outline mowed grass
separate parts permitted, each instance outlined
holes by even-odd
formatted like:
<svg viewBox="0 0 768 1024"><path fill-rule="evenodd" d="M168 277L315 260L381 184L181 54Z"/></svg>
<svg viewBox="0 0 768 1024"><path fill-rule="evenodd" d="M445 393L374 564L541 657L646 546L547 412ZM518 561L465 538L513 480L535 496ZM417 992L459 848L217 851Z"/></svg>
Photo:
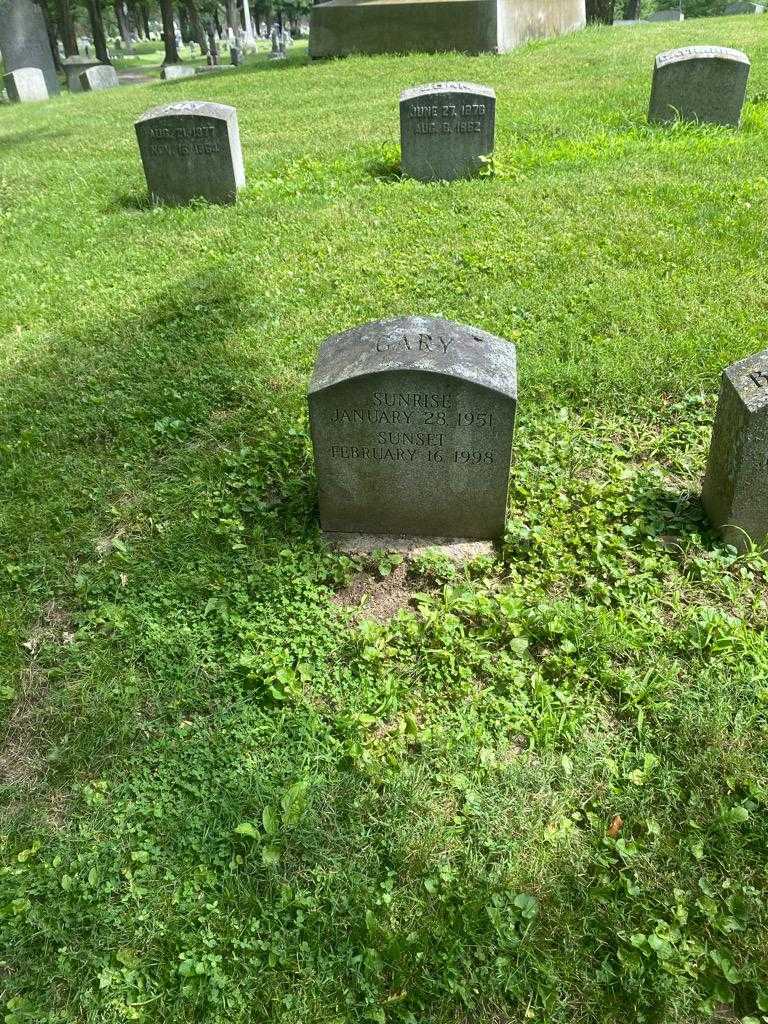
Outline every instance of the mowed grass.
<svg viewBox="0 0 768 1024"><path fill-rule="evenodd" d="M697 497L721 368L765 344L768 106L768 37L760 17L587 31L500 57L414 56L306 64L300 45L283 65L258 57L245 69L191 82L143 85L0 111L0 332L0 581L2 864L0 871L0 984L7 1024L98 1022L341 1024L659 1022L768 1019L766 558L758 550L738 557L709 531ZM433 555L405 565L381 554L366 563L329 553L319 535L304 393L317 347L327 335L370 319L412 312L452 317L515 340L520 363L520 411L507 535L495 555L460 569ZM150 106L191 97L237 106L249 185L234 208L150 209L131 123ZM447 78L490 83L499 95L495 177L446 187L399 180L397 97L402 86ZM687 42L739 46L754 60L742 130L645 126L653 54Z"/></svg>

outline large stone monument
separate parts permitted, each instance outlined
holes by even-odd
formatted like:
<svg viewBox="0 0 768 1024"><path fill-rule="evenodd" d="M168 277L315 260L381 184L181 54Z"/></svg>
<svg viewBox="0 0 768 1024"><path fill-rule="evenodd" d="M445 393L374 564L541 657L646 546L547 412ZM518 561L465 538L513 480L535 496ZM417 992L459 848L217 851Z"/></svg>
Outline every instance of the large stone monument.
<svg viewBox="0 0 768 1024"><path fill-rule="evenodd" d="M494 147L496 97L493 89L464 82L446 82L415 87L404 91L400 97L401 167L404 175L424 181L447 180L470 177L483 168L482 157L491 155Z"/></svg>
<svg viewBox="0 0 768 1024"><path fill-rule="evenodd" d="M311 8L309 55L314 58L335 57L358 53L389 53L458 51L467 53L506 52L527 41L561 34L585 26L585 0L329 0Z"/></svg>
<svg viewBox="0 0 768 1024"><path fill-rule="evenodd" d="M32 68L20 68L8 73L3 76L3 84L10 102L29 102L45 100L49 97L43 73L41 69L34 67Z"/></svg>
<svg viewBox="0 0 768 1024"><path fill-rule="evenodd" d="M153 201L171 205L182 205L196 198L202 198L212 203L225 204L235 202L238 189L246 185L236 110L227 105L197 101L186 101L151 109L135 122L135 128L149 193Z"/></svg>
<svg viewBox="0 0 768 1024"><path fill-rule="evenodd" d="M726 367L723 375L702 495L705 508L712 524L721 529L726 540L741 550L747 547L750 540L760 544L768 538L768 349Z"/></svg>
<svg viewBox="0 0 768 1024"><path fill-rule="evenodd" d="M750 65L749 58L742 51L718 46L690 46L658 54L655 60L648 118L649 122L672 122L678 119L723 125L738 126L745 97Z"/></svg>
<svg viewBox="0 0 768 1024"><path fill-rule="evenodd" d="M0 0L0 51L6 73L19 69L33 67L38 68L43 72L49 96L58 94L60 90L52 55L43 12L41 6L33 0Z"/></svg>
<svg viewBox="0 0 768 1024"><path fill-rule="evenodd" d="M79 78L81 90L85 92L94 91L99 91L119 86L119 80L115 68L111 65L100 64L80 72Z"/></svg>
<svg viewBox="0 0 768 1024"><path fill-rule="evenodd" d="M488 539L503 535L517 391L515 345L476 328L441 319L406 317L370 323L330 338L321 346L309 391L310 419L318 481L321 526L329 532Z"/></svg>

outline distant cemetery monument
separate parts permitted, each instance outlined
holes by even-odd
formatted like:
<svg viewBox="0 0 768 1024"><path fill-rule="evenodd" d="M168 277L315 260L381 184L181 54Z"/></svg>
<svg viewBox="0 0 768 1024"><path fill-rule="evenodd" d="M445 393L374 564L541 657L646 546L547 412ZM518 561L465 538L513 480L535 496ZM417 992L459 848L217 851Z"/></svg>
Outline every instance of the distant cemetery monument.
<svg viewBox="0 0 768 1024"><path fill-rule="evenodd" d="M489 539L503 535L517 394L516 351L513 344L479 329L442 319L414 316L370 323L329 338L319 351L309 391L310 419L318 481L321 526L326 532Z"/></svg>
<svg viewBox="0 0 768 1024"><path fill-rule="evenodd" d="M401 166L404 175L423 181L451 180L470 177L483 167L482 157L492 155L494 143L496 97L493 89L465 82L445 82L406 89L400 96Z"/></svg>
<svg viewBox="0 0 768 1024"><path fill-rule="evenodd" d="M227 105L197 101L186 101L150 109L136 121L135 128L149 193L153 202L171 205L182 205L201 197L211 203L224 204L235 202L238 190L246 184L236 109Z"/></svg>
<svg viewBox="0 0 768 1024"><path fill-rule="evenodd" d="M4 75L3 84L10 102L29 102L45 100L48 98L48 92L43 71L35 66L27 68L19 68Z"/></svg>
<svg viewBox="0 0 768 1024"><path fill-rule="evenodd" d="M115 87L119 85L118 75L114 67L110 65L100 64L80 72L79 78L81 90L85 92L98 91Z"/></svg>
<svg viewBox="0 0 768 1024"><path fill-rule="evenodd" d="M702 496L705 508L712 524L721 529L726 540L741 550L745 549L751 540L759 544L768 540L768 349L728 366L723 374Z"/></svg>
<svg viewBox="0 0 768 1024"><path fill-rule="evenodd" d="M689 46L659 54L655 60L648 118L650 122L672 122L678 119L737 127L740 121L750 67L749 57L739 50L716 46Z"/></svg>
<svg viewBox="0 0 768 1024"><path fill-rule="evenodd" d="M585 0L329 0L311 8L309 55L314 58L338 57L356 53L374 54L389 53L457 51L474 54L485 52L506 52L529 40L555 36L585 26Z"/></svg>

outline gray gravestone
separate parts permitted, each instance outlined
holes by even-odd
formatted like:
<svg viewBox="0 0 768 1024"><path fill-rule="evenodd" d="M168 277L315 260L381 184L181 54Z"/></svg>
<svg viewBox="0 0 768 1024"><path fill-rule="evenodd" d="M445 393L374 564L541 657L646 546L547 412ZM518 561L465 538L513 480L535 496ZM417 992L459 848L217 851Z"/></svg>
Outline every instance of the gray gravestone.
<svg viewBox="0 0 768 1024"><path fill-rule="evenodd" d="M517 393L515 345L476 328L441 319L406 317L367 324L328 339L321 347L309 391L310 419L318 481L321 526L329 532L480 538L497 538L503 534Z"/></svg>
<svg viewBox="0 0 768 1024"><path fill-rule="evenodd" d="M101 64L83 71L79 75L81 90L85 92L92 91L98 91L119 86L119 81L117 73L114 66Z"/></svg>
<svg viewBox="0 0 768 1024"><path fill-rule="evenodd" d="M42 70L49 96L59 94L60 88L53 60L51 45L48 35L42 5L34 0L0 0L0 49L5 73L23 68L34 67Z"/></svg>
<svg viewBox="0 0 768 1024"><path fill-rule="evenodd" d="M654 12L648 16L646 20L650 22L673 21L684 21L684 15L682 11L678 9L666 9Z"/></svg>
<svg viewBox="0 0 768 1024"><path fill-rule="evenodd" d="M234 203L238 191L246 183L235 107L198 101L187 101L151 109L137 120L135 128L149 192L153 201L174 205L184 204L195 198L203 198L212 203Z"/></svg>
<svg viewBox="0 0 768 1024"><path fill-rule="evenodd" d="M730 15L751 14L749 15L762 14L765 12L765 6L760 4L747 2L735 2L727 5L724 11L724 15Z"/></svg>
<svg viewBox="0 0 768 1024"><path fill-rule="evenodd" d="M82 87L80 77L81 72L93 67L101 66L101 62L95 59L77 56L72 56L66 58L61 61L62 68L66 74L68 87L70 92L82 92Z"/></svg>
<svg viewBox="0 0 768 1024"><path fill-rule="evenodd" d="M671 122L678 119L725 125L738 126L744 101L750 62L746 54L738 50L716 46L690 46L659 54L655 60L648 120L652 122Z"/></svg>
<svg viewBox="0 0 768 1024"><path fill-rule="evenodd" d="M175 80L190 77L194 77L196 68L183 65L166 65L161 70L161 79L167 81Z"/></svg>
<svg viewBox="0 0 768 1024"><path fill-rule="evenodd" d="M726 540L742 550L749 544L747 538L759 543L768 538L768 349L730 365L723 374L702 496L707 513L714 526L721 528Z"/></svg>
<svg viewBox="0 0 768 1024"><path fill-rule="evenodd" d="M30 68L20 68L3 75L3 83L10 102L27 102L40 101L48 99L48 93L43 72L40 68L34 67Z"/></svg>
<svg viewBox="0 0 768 1024"><path fill-rule="evenodd" d="M454 180L473 176L483 167L482 157L491 155L494 147L496 97L493 89L467 82L444 82L418 86L405 90L400 97L401 169L406 176L423 181Z"/></svg>

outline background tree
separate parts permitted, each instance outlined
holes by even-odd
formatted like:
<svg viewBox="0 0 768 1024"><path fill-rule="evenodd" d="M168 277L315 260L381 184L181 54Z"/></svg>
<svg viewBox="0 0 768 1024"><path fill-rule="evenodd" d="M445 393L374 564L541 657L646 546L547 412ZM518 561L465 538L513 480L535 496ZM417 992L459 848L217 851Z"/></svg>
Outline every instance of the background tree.
<svg viewBox="0 0 768 1024"><path fill-rule="evenodd" d="M71 7L70 0L56 0L56 17L59 33L66 57L79 55L74 18Z"/></svg>
<svg viewBox="0 0 768 1024"><path fill-rule="evenodd" d="M106 35L103 19L103 12L100 0L85 0L89 18L96 57L104 64L110 64Z"/></svg>
<svg viewBox="0 0 768 1024"><path fill-rule="evenodd" d="M61 72L62 68L59 51L57 31L56 26L49 7L49 0L40 0L40 8L42 12L48 37L53 63L57 72Z"/></svg>
<svg viewBox="0 0 768 1024"><path fill-rule="evenodd" d="M181 63L176 43L174 18L173 5L172 0L160 0L160 10L163 28L163 35L165 54L163 62L164 65Z"/></svg>
<svg viewBox="0 0 768 1024"><path fill-rule="evenodd" d="M130 29L128 18L128 12L124 0L114 0L113 7L117 24L118 32L126 50L130 50L132 45Z"/></svg>
<svg viewBox="0 0 768 1024"><path fill-rule="evenodd" d="M194 38L200 46L202 55L207 57L208 53L208 42L206 33L204 30L196 0L186 0L186 7L192 32Z"/></svg>
<svg viewBox="0 0 768 1024"><path fill-rule="evenodd" d="M612 24L614 19L614 4L613 0L586 0L586 19L588 23L593 23Z"/></svg>

